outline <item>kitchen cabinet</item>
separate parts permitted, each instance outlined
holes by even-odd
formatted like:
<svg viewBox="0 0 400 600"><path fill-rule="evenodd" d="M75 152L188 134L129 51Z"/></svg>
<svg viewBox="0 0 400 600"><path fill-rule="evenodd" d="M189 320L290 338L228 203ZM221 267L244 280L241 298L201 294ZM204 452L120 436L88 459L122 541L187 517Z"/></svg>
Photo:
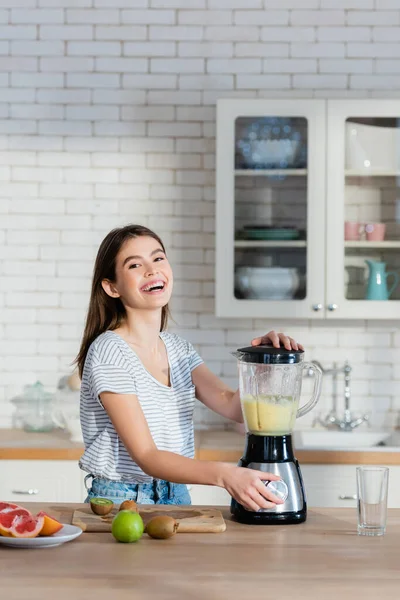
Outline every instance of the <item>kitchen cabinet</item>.
<svg viewBox="0 0 400 600"><path fill-rule="evenodd" d="M356 465L329 464L324 465L302 464L301 468L306 494L307 503L308 507L356 507L357 503L356 498ZM197 485L192 485L188 487L193 505L219 505L230 506L231 498L225 489L213 486ZM389 466L388 506L392 508L400 508L400 466ZM384 464L384 456L381 463Z"/></svg>
<svg viewBox="0 0 400 600"><path fill-rule="evenodd" d="M400 204L399 200L400 150L400 108L397 101L388 100L328 101L327 124L327 152L326 303L337 305L332 315L338 318L378 318L398 319L400 312L400 292L398 272L400 268ZM358 239L344 239L344 222L358 224L359 230L354 233L350 230L345 237ZM375 299L382 295L387 296L392 287L392 292L387 301ZM377 229L377 224L384 225L384 235ZM373 264L374 270L367 266L366 260ZM364 299L369 292L371 299ZM369 285L365 284L371 274Z"/></svg>
<svg viewBox="0 0 400 600"><path fill-rule="evenodd" d="M230 505L231 497L225 489L215 486L192 484L194 485L188 485L188 489L191 497L192 505L209 505L213 506L215 505L219 506L223 505L226 506Z"/></svg>
<svg viewBox="0 0 400 600"><path fill-rule="evenodd" d="M357 507L356 495L357 491L356 482L356 467L359 465L300 465L306 493L308 507ZM388 506L391 508L400 508L400 466L389 466ZM384 466L384 455L381 462Z"/></svg>
<svg viewBox="0 0 400 600"><path fill-rule="evenodd" d="M1 460L0 465L0 500L24 504L25 501L46 502L83 502L87 495L83 483L84 473L79 468L75 461L65 460Z"/></svg>
<svg viewBox="0 0 400 600"><path fill-rule="evenodd" d="M396 100L334 100L220 99L217 109L216 293L216 314L220 317L251 317L328 319L398 319L400 305L400 195L398 190L400 179L400 108Z"/></svg>

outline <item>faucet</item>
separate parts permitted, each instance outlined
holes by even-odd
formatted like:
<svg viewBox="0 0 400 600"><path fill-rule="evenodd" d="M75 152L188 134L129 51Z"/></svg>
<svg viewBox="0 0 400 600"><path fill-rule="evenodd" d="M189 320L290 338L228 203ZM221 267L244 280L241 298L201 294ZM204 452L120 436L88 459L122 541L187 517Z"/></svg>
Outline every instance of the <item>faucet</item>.
<svg viewBox="0 0 400 600"><path fill-rule="evenodd" d="M318 423L327 428L338 429L344 431L352 431L363 423L369 421L369 416L367 413L361 417L354 419L350 410L350 401L351 395L350 380L350 376L352 369L347 359L341 368L337 368L337 363L333 363L333 368L329 369L324 368L318 360L313 361L322 371L323 375L332 375L333 381L333 405L331 410L324 419L316 418L313 423L313 427ZM338 418L337 413L337 375L342 372L344 373L344 396L345 406L344 413L342 418ZM311 367L308 371L308 376L313 376L313 371Z"/></svg>

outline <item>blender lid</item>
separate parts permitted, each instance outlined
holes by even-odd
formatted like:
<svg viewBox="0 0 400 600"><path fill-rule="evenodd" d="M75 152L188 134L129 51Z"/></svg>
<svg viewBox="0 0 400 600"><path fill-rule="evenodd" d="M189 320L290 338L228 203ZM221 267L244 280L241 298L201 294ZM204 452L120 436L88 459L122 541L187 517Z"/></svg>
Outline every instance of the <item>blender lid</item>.
<svg viewBox="0 0 400 600"><path fill-rule="evenodd" d="M257 346L251 346L239 349L234 354L239 360L243 362L265 364L293 364L298 363L302 360L303 350L288 350L282 347L281 348L277 348L267 345L261 345Z"/></svg>

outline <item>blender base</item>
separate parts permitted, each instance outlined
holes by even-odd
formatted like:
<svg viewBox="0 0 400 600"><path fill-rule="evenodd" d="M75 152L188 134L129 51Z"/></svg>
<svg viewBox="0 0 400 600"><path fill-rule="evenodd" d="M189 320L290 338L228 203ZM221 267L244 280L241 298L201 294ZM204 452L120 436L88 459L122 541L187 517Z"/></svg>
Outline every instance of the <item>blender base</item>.
<svg viewBox="0 0 400 600"><path fill-rule="evenodd" d="M298 524L305 522L307 517L307 511L306 507L297 512L278 513L258 512L247 511L244 507L234 500L231 501L231 512L233 519L241 523L259 525L275 525Z"/></svg>
<svg viewBox="0 0 400 600"><path fill-rule="evenodd" d="M257 512L245 509L240 503L232 499L230 511L234 519L242 523L250 524L279 525L305 523L307 516L307 506L303 482L299 464L294 455L292 444L292 438L290 434L278 436L259 436L247 432L245 453L239 461L238 466L271 473L280 477L286 484L288 488L288 497L283 504L279 505L274 509L261 510Z"/></svg>

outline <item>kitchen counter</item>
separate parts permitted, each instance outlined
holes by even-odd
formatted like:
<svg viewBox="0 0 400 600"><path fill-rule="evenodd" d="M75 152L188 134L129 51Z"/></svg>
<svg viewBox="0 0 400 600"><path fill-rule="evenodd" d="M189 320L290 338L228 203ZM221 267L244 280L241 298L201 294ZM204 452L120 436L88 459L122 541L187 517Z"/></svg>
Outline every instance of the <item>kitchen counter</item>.
<svg viewBox="0 0 400 600"><path fill-rule="evenodd" d="M68 433L61 430L56 430L47 433L33 432L26 432L21 429L0 429L0 460L79 460L83 452L83 444L70 441Z"/></svg>
<svg viewBox="0 0 400 600"><path fill-rule="evenodd" d="M382 464L382 460L385 465L400 465L400 448L386 447L376 447L366 450L321 450L317 449L307 450L295 450L295 455L301 464ZM243 453L244 447L244 435L231 431L218 431L209 430L196 432L196 457L202 460L218 460L230 462L237 462Z"/></svg>
<svg viewBox="0 0 400 600"><path fill-rule="evenodd" d="M48 433L28 433L18 429L0 429L0 460L73 460L78 461L83 452L83 445L79 443L74 443L69 440L68 434L60 430ZM298 460L303 464L377 464L400 465L400 448L387 447L380 447L361 451L355 450L296 450L295 453ZM244 436L233 431L221 430L195 430L195 436L196 458L203 460L237 462L243 453L244 445Z"/></svg>
<svg viewBox="0 0 400 600"><path fill-rule="evenodd" d="M146 535L136 544L123 544L116 542L110 533L84 533L77 539L53 549L20 550L0 546L1 597L13 599L45 600L84 599L91 597L101 600L112 597L118 600L134 598L140 600L220 599L269 598L307 600L311 598L329 600L346 599L360 596L365 600L381 597L398 600L400 585L400 570L398 566L398 550L400 538L400 509L389 509L387 533L382 537L361 537L356 534L356 511L352 509L311 509L306 523L299 525L277 526L250 526L231 521L228 509L221 508L227 524L225 533L178 534L169 540L153 540ZM24 503L33 512L44 510L65 523L70 523L73 510L82 506L78 504L44 504Z"/></svg>

